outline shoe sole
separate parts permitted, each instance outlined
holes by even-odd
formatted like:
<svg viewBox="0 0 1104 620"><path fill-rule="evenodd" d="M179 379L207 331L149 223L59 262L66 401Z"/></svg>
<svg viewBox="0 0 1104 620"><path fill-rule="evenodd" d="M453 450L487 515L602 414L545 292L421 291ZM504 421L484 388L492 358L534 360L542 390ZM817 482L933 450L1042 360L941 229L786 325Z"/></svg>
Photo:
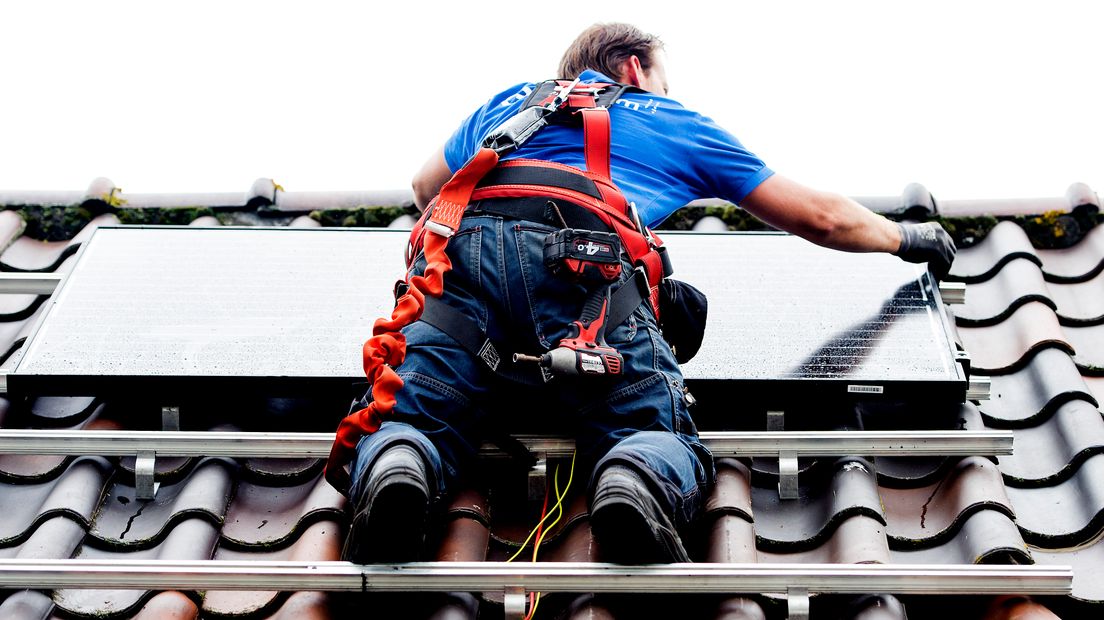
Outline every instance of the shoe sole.
<svg viewBox="0 0 1104 620"><path fill-rule="evenodd" d="M674 527L651 498L637 497L624 492L605 489L596 493L594 514L592 518L592 529L605 559L619 564L656 564L690 562L689 556L678 537ZM650 510L642 504L650 500L653 504ZM662 520L651 516L659 514Z"/></svg>
<svg viewBox="0 0 1104 620"><path fill-rule="evenodd" d="M406 482L408 473L396 472L382 478L379 491L375 493L373 502L357 512L354 517L343 557L357 564L382 563L402 563L416 561L421 553L424 538L429 499L423 488Z"/></svg>

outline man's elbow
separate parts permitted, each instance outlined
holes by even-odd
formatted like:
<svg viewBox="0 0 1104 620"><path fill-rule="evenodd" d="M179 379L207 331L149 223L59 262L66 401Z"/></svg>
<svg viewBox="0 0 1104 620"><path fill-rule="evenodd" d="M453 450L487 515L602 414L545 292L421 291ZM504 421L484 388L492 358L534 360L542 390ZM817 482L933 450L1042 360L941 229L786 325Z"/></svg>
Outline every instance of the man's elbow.
<svg viewBox="0 0 1104 620"><path fill-rule="evenodd" d="M833 240L838 237L844 226L844 221L840 214L839 203L844 198L830 193L821 193L816 200L817 205L803 223L803 230L800 236L814 243L821 245L831 245Z"/></svg>
<svg viewBox="0 0 1104 620"><path fill-rule="evenodd" d="M429 202L435 194L427 185L429 184L417 177L412 182L411 186L413 193L414 204L420 211L424 211Z"/></svg>

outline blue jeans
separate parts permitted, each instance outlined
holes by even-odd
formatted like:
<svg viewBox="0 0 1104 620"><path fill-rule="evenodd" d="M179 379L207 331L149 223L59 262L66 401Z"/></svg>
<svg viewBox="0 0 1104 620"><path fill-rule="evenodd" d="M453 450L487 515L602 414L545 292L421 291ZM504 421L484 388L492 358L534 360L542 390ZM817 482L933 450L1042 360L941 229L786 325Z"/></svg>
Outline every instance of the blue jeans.
<svg viewBox="0 0 1104 620"><path fill-rule="evenodd" d="M558 377L545 384L523 386L498 376L448 335L421 321L404 328L407 341L406 359L397 370L404 382L393 413L377 433L362 438L352 470L352 500L356 501L375 457L395 442L411 444L421 452L435 475L439 494L444 494L470 467L491 423L509 430L540 428L574 435L580 461L594 465L594 473L612 462L627 465L640 472L679 527L693 520L713 479L712 458L699 441L685 402L681 372L648 304L644 303L606 338L625 358L620 378ZM538 354L556 345L579 315L588 290L552 273L543 265L543 243L552 226L490 215L468 215L447 248L454 269L446 275L443 301L475 321L499 346L504 358L515 352ZM421 274L426 262L420 256L411 271ZM371 398L370 390L354 408L363 407ZM631 265L625 264L622 279L630 276Z"/></svg>

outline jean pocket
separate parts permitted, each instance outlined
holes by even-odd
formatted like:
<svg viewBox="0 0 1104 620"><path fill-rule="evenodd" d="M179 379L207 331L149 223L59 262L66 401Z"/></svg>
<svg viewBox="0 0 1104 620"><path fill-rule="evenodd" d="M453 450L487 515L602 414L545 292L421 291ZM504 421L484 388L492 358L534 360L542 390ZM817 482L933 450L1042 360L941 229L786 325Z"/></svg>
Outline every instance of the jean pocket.
<svg viewBox="0 0 1104 620"><path fill-rule="evenodd" d="M519 285L523 290L535 336L545 348L551 348L554 342L567 335L570 324L579 319L587 291L584 287L554 274L544 264L544 241L555 228L529 224L516 224L514 228L521 282L511 282L511 288L515 289Z"/></svg>

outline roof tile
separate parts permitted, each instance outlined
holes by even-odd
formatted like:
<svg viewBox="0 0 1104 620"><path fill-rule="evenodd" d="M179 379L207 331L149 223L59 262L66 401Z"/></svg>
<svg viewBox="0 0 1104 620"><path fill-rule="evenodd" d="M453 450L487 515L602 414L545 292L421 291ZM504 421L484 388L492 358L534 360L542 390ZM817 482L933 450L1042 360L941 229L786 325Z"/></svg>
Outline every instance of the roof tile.
<svg viewBox="0 0 1104 620"><path fill-rule="evenodd" d="M1104 325L1082 327L1076 326L1065 326L1065 333L1069 342L1077 353L1073 357L1075 363L1083 373L1094 375L1104 375Z"/></svg>
<svg viewBox="0 0 1104 620"><path fill-rule="evenodd" d="M803 484L798 499L790 500L780 499L777 488L753 488L752 495L758 548L762 551L781 552L805 550L815 548L831 537L841 522L856 514L863 514L884 523L885 517L879 496L873 466L861 459L849 458L837 460L835 472L828 483L811 487Z"/></svg>
<svg viewBox="0 0 1104 620"><path fill-rule="evenodd" d="M986 281L968 285L966 303L952 308L957 323L961 326L978 327L997 324L1006 319L1017 309L1028 302L1035 301L1048 305L1055 310L1058 306L1052 300L1041 270L1037 263L1021 258L1010 261L992 277Z"/></svg>
<svg viewBox="0 0 1104 620"><path fill-rule="evenodd" d="M84 524L89 523L110 471L110 463L101 457L81 457L73 462L58 479L35 484L0 484L0 497L4 497L4 510L0 520L0 546L9 546L27 539L33 531L34 526L55 515L66 514Z"/></svg>
<svg viewBox="0 0 1104 620"><path fill-rule="evenodd" d="M1104 273L1082 283L1065 284L1052 282L1048 284L1047 289L1050 297L1056 304L1060 322L1065 325L1098 325L1104 322Z"/></svg>
<svg viewBox="0 0 1104 620"><path fill-rule="evenodd" d="M1097 406L1097 400L1088 388L1073 360L1065 350L1054 348L1045 348L1038 351L1017 370L1012 373L991 377L990 399L982 402L979 407L987 425L997 428L1018 428L1037 425L1049 418L1062 404L1075 400L1082 400Z"/></svg>
<svg viewBox="0 0 1104 620"><path fill-rule="evenodd" d="M984 281L995 275L1001 267L1016 258L1023 258L1043 265L1025 232L1013 222L1001 222L992 229L985 239L973 247L963 248L957 254L947 279L971 283Z"/></svg>
<svg viewBox="0 0 1104 620"><path fill-rule="evenodd" d="M98 549L85 544L78 555L81 559L188 560L203 560L211 558L217 539L217 529L202 518L187 518L174 525L160 544L151 548L120 551ZM154 592L138 590L86 590L67 589L54 591L54 599L57 606L69 614L83 618L100 618L106 616L132 616L142 608L146 602L153 598Z"/></svg>
<svg viewBox="0 0 1104 620"><path fill-rule="evenodd" d="M0 618L7 620L43 620L48 617L54 608L54 603L50 597L38 591L24 590L12 594L0 603Z"/></svg>
<svg viewBox="0 0 1104 620"><path fill-rule="evenodd" d="M298 535L296 530L316 520L344 517L345 498L326 482L320 474L306 483L293 486L265 486L243 481L238 484L237 490L228 510L221 534L224 540L236 546L265 548L284 546Z"/></svg>
<svg viewBox="0 0 1104 620"><path fill-rule="evenodd" d="M93 219L70 241L40 241L24 236L19 238L0 254L0 271L31 272L53 272L58 270L67 259L76 253L80 246L97 227L108 225L119 225L119 220L114 214L104 214Z"/></svg>
<svg viewBox="0 0 1104 620"><path fill-rule="evenodd" d="M891 559L884 525L880 520L872 518L866 514L856 514L842 520L831 535L815 548L794 553L776 553L760 550L758 554L758 561L762 563L780 562L785 563L841 563L848 564L871 563L888 563Z"/></svg>
<svg viewBox="0 0 1104 620"><path fill-rule="evenodd" d="M135 620L192 620L198 616L199 610L195 602L182 592L169 591L160 593L152 597L137 613L134 617Z"/></svg>
<svg viewBox="0 0 1104 620"><path fill-rule="evenodd" d="M243 460L242 464L245 473L252 479L268 484L293 484L311 479L323 468L325 461L320 459L300 458L293 459L273 458L251 458Z"/></svg>
<svg viewBox="0 0 1104 620"><path fill-rule="evenodd" d="M487 505L485 496L477 490L469 487L461 490L455 494L450 506L446 512L444 529L435 559L439 561L484 561L487 556L490 535L487 525L489 521Z"/></svg>
<svg viewBox="0 0 1104 620"><path fill-rule="evenodd" d="M1016 510L1017 520L1025 539L1032 544L1052 548L1082 544L1096 536L1104 522L1104 454L1097 454L1086 459L1068 479L1054 485L1038 488L1025 488L1007 487L1007 494Z"/></svg>
<svg viewBox="0 0 1104 620"><path fill-rule="evenodd" d="M766 620L766 615L760 605L755 601L747 598L739 597L734 597L723 601L718 605L717 614L713 620Z"/></svg>
<svg viewBox="0 0 1104 620"><path fill-rule="evenodd" d="M1059 620L1058 616L1045 607L1025 597L1015 596L1003 596L995 598L986 611L985 620Z"/></svg>
<svg viewBox="0 0 1104 620"><path fill-rule="evenodd" d="M891 553L893 562L909 564L960 564L1005 563L1028 564L1033 561L1014 521L1003 511L983 509L972 513L963 520L960 531L952 538L941 543L923 548L896 548Z"/></svg>
<svg viewBox="0 0 1104 620"><path fill-rule="evenodd" d="M25 541L15 547L0 547L0 558L29 559L69 559L85 536L85 526L73 520L72 516L67 514L58 514L39 524Z"/></svg>
<svg viewBox="0 0 1104 620"><path fill-rule="evenodd" d="M1005 374L1016 371L1025 365L1028 354L1046 347L1056 347L1074 355L1074 348L1066 338L1052 308L1039 302L1029 302L1019 308L1001 323L986 327L970 327L959 325L958 331L962 338L965 349L970 353L973 367L979 373L993 375Z"/></svg>
<svg viewBox="0 0 1104 620"><path fill-rule="evenodd" d="M1098 603L1104 603L1104 539L1098 538L1090 544L1068 549L1053 549L1032 548L1032 554L1038 564L1055 565L1067 565L1073 567L1073 589L1072 596L1076 599ZM1092 616L1083 617L1099 617L1098 613ZM1096 612L1100 611L1097 605Z"/></svg>
<svg viewBox="0 0 1104 620"><path fill-rule="evenodd" d="M333 617L331 607L330 596L326 593L318 592L302 591L291 594L275 613L269 616L269 620L328 620Z"/></svg>
<svg viewBox="0 0 1104 620"><path fill-rule="evenodd" d="M337 520L324 520L305 528L291 545L264 551L253 550L241 551L221 548L216 551L214 559L233 561L332 561L340 559L340 554L344 532L342 525ZM273 591L247 591L224 590L207 592L203 602L203 613L221 617L233 617L267 615L277 610L284 597ZM324 596L319 603L326 604Z"/></svg>
<svg viewBox="0 0 1104 620"><path fill-rule="evenodd" d="M1041 262L1047 280L1053 282L1076 282L1090 280L1104 270L1104 227L1098 226L1091 231L1077 244L1069 248L1045 250L1041 249L1036 252Z"/></svg>
<svg viewBox="0 0 1104 620"><path fill-rule="evenodd" d="M1083 400L1073 400L1059 407L1050 420L1039 426L1015 430L1013 454L998 457L1000 468L1008 484L1012 486L1050 486L1070 478L1084 460L1093 455L1104 453L1104 418L1095 406Z"/></svg>

